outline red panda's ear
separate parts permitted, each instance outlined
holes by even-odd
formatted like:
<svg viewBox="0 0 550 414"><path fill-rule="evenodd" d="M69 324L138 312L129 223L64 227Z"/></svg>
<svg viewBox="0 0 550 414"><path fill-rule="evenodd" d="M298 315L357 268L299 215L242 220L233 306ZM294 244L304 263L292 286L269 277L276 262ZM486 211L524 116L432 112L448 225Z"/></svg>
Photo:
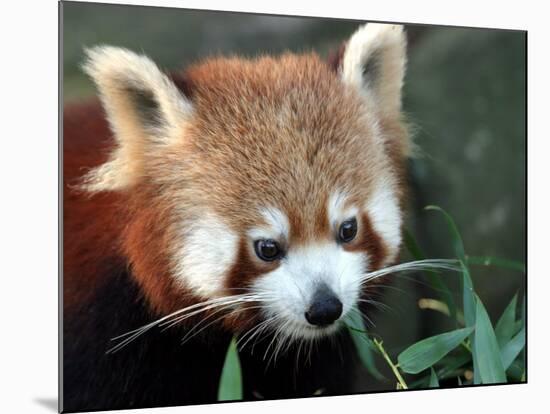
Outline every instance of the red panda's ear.
<svg viewBox="0 0 550 414"><path fill-rule="evenodd" d="M357 30L347 42L338 68L342 78L345 83L358 90L366 102L370 110L377 111L381 117L395 118L399 116L401 109L401 91L405 72L406 58L406 38L401 25L368 23Z"/></svg>
<svg viewBox="0 0 550 414"><path fill-rule="evenodd" d="M108 162L90 172L85 178L84 188L91 191L115 190L128 187L135 183L143 173L143 156L152 150L151 146L169 144L170 140L178 137L177 131L181 129L183 123L192 116L193 106L187 97L183 96L173 82L146 56L136 54L126 49L106 46L101 46L86 50L87 59L82 69L94 80L117 144Z"/></svg>

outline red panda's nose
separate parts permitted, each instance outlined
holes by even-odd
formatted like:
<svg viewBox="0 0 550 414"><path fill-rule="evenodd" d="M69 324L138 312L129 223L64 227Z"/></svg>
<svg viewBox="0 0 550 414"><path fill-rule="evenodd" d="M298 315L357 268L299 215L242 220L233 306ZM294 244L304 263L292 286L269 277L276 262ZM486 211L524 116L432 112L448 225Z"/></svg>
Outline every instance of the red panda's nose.
<svg viewBox="0 0 550 414"><path fill-rule="evenodd" d="M311 324L317 326L324 326L329 325L338 319L342 313L342 303L327 285L322 285L317 290L314 295L311 303L308 309L305 313L306 320Z"/></svg>

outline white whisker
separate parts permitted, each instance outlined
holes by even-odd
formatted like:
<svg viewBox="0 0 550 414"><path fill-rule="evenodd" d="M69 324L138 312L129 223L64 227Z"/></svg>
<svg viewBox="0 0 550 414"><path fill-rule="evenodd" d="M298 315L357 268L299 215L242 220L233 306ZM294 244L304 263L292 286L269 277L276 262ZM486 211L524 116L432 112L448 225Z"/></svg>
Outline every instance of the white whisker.
<svg viewBox="0 0 550 414"><path fill-rule="evenodd" d="M461 270L458 259L426 259L425 260L421 260L403 263L397 265L391 266L371 272L365 274L361 279L362 284L382 276L392 273L426 270L426 271L433 270L442 270L459 271Z"/></svg>
<svg viewBox="0 0 550 414"><path fill-rule="evenodd" d="M177 323L192 316L213 308L220 306L225 306L231 304L235 304L239 302L247 302L256 301L262 297L258 294L254 295L246 294L241 295L235 295L219 298L212 299L199 303L194 304L178 310L141 327L111 339L112 341L124 338L121 342L106 351L107 354L111 354L116 352L124 347L148 331L157 326L163 327L168 325L168 327L173 326L174 322L173 317L183 314L183 315L176 318ZM193 310L190 314L185 314L183 313Z"/></svg>
<svg viewBox="0 0 550 414"><path fill-rule="evenodd" d="M236 345L241 350L257 335L268 325L274 320L276 319L276 315L272 317L264 320L258 324L255 325L244 333L237 341ZM248 335L248 339L244 340Z"/></svg>
<svg viewBox="0 0 550 414"><path fill-rule="evenodd" d="M217 310L212 314L208 316L192 328L187 333L182 339L181 343L182 345L190 340L202 332L209 327L217 323L227 317L228 315L224 314L209 322L201 328L197 330L197 329L216 314L224 311L228 307L221 309ZM260 308L260 306L249 306L247 307L237 308L232 310L229 314L238 313L243 312L248 310Z"/></svg>
<svg viewBox="0 0 550 414"><path fill-rule="evenodd" d="M160 327L164 327L164 331L165 330L171 327L188 318L200 313L217 307L222 306L226 308L233 306L236 304L244 303L258 300L257 296L253 298L245 297L247 298L237 298L232 300L228 300L213 304L212 304L188 314L183 315L173 320L163 322L163 323L159 324Z"/></svg>

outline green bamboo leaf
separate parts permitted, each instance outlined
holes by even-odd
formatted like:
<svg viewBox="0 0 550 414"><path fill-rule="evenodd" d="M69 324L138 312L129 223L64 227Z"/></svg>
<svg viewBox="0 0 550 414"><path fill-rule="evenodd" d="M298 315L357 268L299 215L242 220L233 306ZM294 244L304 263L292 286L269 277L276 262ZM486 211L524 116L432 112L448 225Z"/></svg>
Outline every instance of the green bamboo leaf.
<svg viewBox="0 0 550 414"><path fill-rule="evenodd" d="M517 297L517 293L512 299L505 309L497 323L495 327L495 334L497 338L498 343L501 348L505 344L514 336L516 327L515 325L516 319Z"/></svg>
<svg viewBox="0 0 550 414"><path fill-rule="evenodd" d="M418 379L412 382L406 383L408 384L410 389L427 388L429 387L429 382L430 378L429 376L425 376Z"/></svg>
<svg viewBox="0 0 550 414"><path fill-rule="evenodd" d="M453 320L457 320L457 308L451 292L437 271L427 270L426 274L431 285L433 286L449 309L450 316ZM405 229L404 234L404 241L408 250L416 260L421 260L426 258L415 239L409 231Z"/></svg>
<svg viewBox="0 0 550 414"><path fill-rule="evenodd" d="M457 257L459 259L463 275L463 307L465 323L466 327L473 327L476 323L476 302L474 294L473 284L467 264L463 242L455 222L447 212L438 206L427 206L426 210L433 210L441 212L444 216L452 236L454 250ZM472 350L474 377L474 384L481 384L481 378L479 374L478 359L476 355L477 352L474 346ZM475 332L473 332L470 339L473 344L475 339Z"/></svg>
<svg viewBox="0 0 550 414"><path fill-rule="evenodd" d="M430 378L429 387L439 387L439 383L438 378L433 368L433 367L429 370L431 371Z"/></svg>
<svg viewBox="0 0 550 414"><path fill-rule="evenodd" d="M476 299L472 281L469 270L465 264L461 259L460 264L462 269L463 279L463 303L465 326L474 327L476 323ZM472 359L473 379L473 383L477 385L482 383L481 377L478 364L477 353L477 349L472 346ZM474 330L470 337L470 343L474 343L476 334Z"/></svg>
<svg viewBox="0 0 550 414"><path fill-rule="evenodd" d="M521 379L525 369L523 362L518 357L510 366L506 371L507 377L509 380L516 381L521 381Z"/></svg>
<svg viewBox="0 0 550 414"><path fill-rule="evenodd" d="M385 378L379 371L376 366L374 358L374 352L375 346L367 335L367 331L362 318L359 312L351 311L347 321L347 325L349 333L353 341L359 356L363 364L369 373L378 380L384 380Z"/></svg>
<svg viewBox="0 0 550 414"><path fill-rule="evenodd" d="M472 362L472 356L470 352L465 350L459 354L455 356L447 356L437 363L442 367L436 371L437 377L441 379L445 379L449 377L453 376L454 372L466 364Z"/></svg>
<svg viewBox="0 0 550 414"><path fill-rule="evenodd" d="M438 380L446 379L458 376L461 367L468 363L471 363L472 359L471 353L464 349L459 347L456 354L453 352L454 355L450 354L446 356L436 363L434 367L438 366L440 367L434 370ZM408 383L410 389L422 388L426 388L429 386L430 376L425 376L415 381Z"/></svg>
<svg viewBox="0 0 550 414"><path fill-rule="evenodd" d="M476 355L474 349L472 354L473 364L473 383L476 385L482 384L482 380L481 378L479 366L478 364ZM471 339L473 344L475 341L475 333L474 333Z"/></svg>
<svg viewBox="0 0 550 414"><path fill-rule="evenodd" d="M226 356L221 376L218 392L218 401L223 401L240 400L243 398L242 387L242 380L240 363L235 338L233 338L230 343Z"/></svg>
<svg viewBox="0 0 550 414"><path fill-rule="evenodd" d="M521 320L516 320L514 324L514 328L513 335L517 334L524 326L523 321Z"/></svg>
<svg viewBox="0 0 550 414"><path fill-rule="evenodd" d="M465 262L465 252L462 239L459 232L455 222L451 216L445 210L438 206L430 205L424 208L427 210L433 210L441 212L443 214L446 221L452 237L454 250L457 257L461 260Z"/></svg>
<svg viewBox="0 0 550 414"><path fill-rule="evenodd" d="M525 328L522 328L512 339L501 348L501 358L504 369L506 370L512 363L523 349L525 345Z"/></svg>
<svg viewBox="0 0 550 414"><path fill-rule="evenodd" d="M466 337L472 333L473 327L460 329L433 336L422 340L412 345L398 355L398 361L399 367L406 373L416 374L432 366L460 344Z"/></svg>
<svg viewBox="0 0 550 414"><path fill-rule="evenodd" d="M477 257L473 256L467 256L466 259L467 264L486 266L493 266L505 268L517 271L524 273L526 273L525 264L521 262L489 256L481 256Z"/></svg>
<svg viewBox="0 0 550 414"><path fill-rule="evenodd" d="M404 243L407 249L412 256L417 260L421 260L426 258L412 234L408 229L404 229Z"/></svg>
<svg viewBox="0 0 550 414"><path fill-rule="evenodd" d="M476 320L475 325L476 329L474 337L473 349L475 349L475 353L474 357L476 360L477 368L482 383L486 384L493 383L506 383L506 376L501 357L497 339L487 312L480 299L476 295Z"/></svg>
<svg viewBox="0 0 550 414"><path fill-rule="evenodd" d="M464 318L466 326L475 326L476 311L476 307L474 294L473 283L469 271L468 267L461 261L460 261L463 277L463 298Z"/></svg>

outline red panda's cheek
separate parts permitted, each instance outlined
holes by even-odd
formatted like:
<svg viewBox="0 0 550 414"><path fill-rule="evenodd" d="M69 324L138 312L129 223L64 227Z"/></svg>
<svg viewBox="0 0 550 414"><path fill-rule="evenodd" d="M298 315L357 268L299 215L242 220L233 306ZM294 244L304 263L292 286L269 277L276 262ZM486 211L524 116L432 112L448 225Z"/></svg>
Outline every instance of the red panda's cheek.
<svg viewBox="0 0 550 414"><path fill-rule="evenodd" d="M262 262L254 256L253 252L249 245L251 240L245 236L241 236L238 243L237 253L234 262L230 267L224 278L224 295L228 296L244 294L249 294L254 295L253 288L256 282L267 274L277 269L280 265L279 261L271 262ZM261 322L263 315L260 309L265 306L260 298L258 301L248 302L239 305L233 311L228 313L223 320L223 325L232 332L236 334L245 332Z"/></svg>
<svg viewBox="0 0 550 414"><path fill-rule="evenodd" d="M331 194L327 207L329 220L333 227L334 237L344 251L361 254L368 260L368 271L376 270L384 266L395 253L396 249L396 239L400 237L401 218L397 203L391 186L380 186L369 192L365 202L361 198L351 196L340 190L335 191ZM355 234L348 236L342 235L341 232L345 223L355 223Z"/></svg>
<svg viewBox="0 0 550 414"><path fill-rule="evenodd" d="M344 250L357 253L363 253L365 257L368 257L368 271L378 270L386 260L388 253L387 248L381 236L376 231L373 226L370 218L368 214L362 212L360 219L360 229L354 241L343 245Z"/></svg>
<svg viewBox="0 0 550 414"><path fill-rule="evenodd" d="M365 219L364 231L365 247L369 247L375 251L379 260L378 267L383 267L388 265L396 259L400 248L402 237L403 214L400 202L399 190L393 180L388 179L384 182L382 179L371 195L365 206L366 212L362 215Z"/></svg>
<svg viewBox="0 0 550 414"><path fill-rule="evenodd" d="M227 274L238 256L239 248L239 237L220 217L204 209L199 217L182 223L181 228L178 232L177 242L174 249L173 260L174 264L173 269L174 278L183 287L204 298L212 298L225 294L224 290Z"/></svg>

